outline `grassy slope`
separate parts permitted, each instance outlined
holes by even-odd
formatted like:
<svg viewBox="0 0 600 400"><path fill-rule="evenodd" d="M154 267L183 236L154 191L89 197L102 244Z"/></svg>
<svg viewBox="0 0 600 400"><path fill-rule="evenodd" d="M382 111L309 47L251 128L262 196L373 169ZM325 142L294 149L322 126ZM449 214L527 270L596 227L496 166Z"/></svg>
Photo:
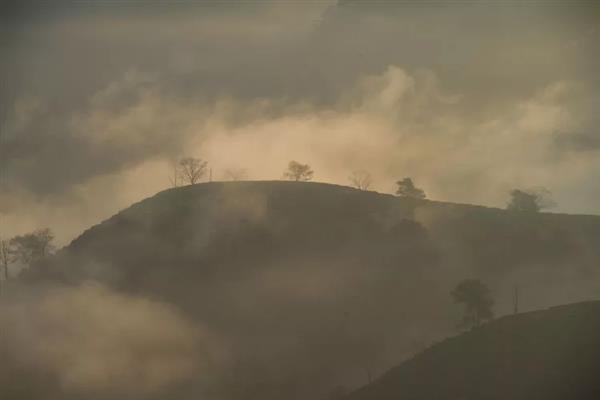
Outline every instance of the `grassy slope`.
<svg viewBox="0 0 600 400"><path fill-rule="evenodd" d="M365 369L377 375L431 342L454 332L454 324L460 317L460 309L451 303L448 293L456 282L466 277L479 277L489 284L495 294L498 314L510 312L513 285L522 285L522 308L532 309L591 298L600 294L600 217L547 214L529 215L482 207L405 199L328 184L281 182L206 183L164 191L133 206L85 232L57 255L49 265L40 265L26 276L33 280L57 280L71 282L93 279L123 291L159 299L179 307L225 341L234 356L237 371L243 371L224 386L240 388L232 398L292 400L326 392L338 383L352 388L365 383Z"/></svg>
<svg viewBox="0 0 600 400"><path fill-rule="evenodd" d="M588 302L552 308L547 310L504 317L464 334L442 341L388 372L375 382L347 396L344 400L429 399L443 400L468 399L539 399L590 400L600 398L600 384L597 374L600 369L600 302Z"/></svg>
<svg viewBox="0 0 600 400"><path fill-rule="evenodd" d="M416 221L426 229L429 241L424 246L441 257L440 263L453 270L456 280L466 276L476 276L488 280L493 289L510 299L509 288L502 286L503 278L510 277L514 284L527 284L529 309L582 300L597 288L566 288L563 295L551 302L545 288L588 279L596 274L600 259L600 217L557 214L526 215L493 208L428 201L413 201L373 192L362 192L346 187L326 184L281 182L241 182L237 183L212 183L164 191L135 205L83 234L68 247L67 253L83 255L117 267L110 279L120 280L120 284L137 284L141 274L135 267L144 262L146 271L157 264L199 262L205 271L215 264L268 263L277 258L320 258L326 254L337 259L344 253L351 259L373 257L373 252L380 252L368 263L391 262L419 263L412 256L402 258L398 249L404 235L413 236L412 227L401 225L404 220ZM549 273L547 281L537 281L536 276ZM180 251L189 251L189 257L182 261ZM232 250L244 257L232 260ZM125 268L130 270L129 276L122 276Z"/></svg>

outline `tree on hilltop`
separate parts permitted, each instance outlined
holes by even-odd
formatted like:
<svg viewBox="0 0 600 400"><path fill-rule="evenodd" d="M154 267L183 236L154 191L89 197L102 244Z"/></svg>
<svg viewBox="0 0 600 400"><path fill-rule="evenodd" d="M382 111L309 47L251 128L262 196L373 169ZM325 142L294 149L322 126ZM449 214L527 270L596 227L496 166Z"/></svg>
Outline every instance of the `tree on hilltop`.
<svg viewBox="0 0 600 400"><path fill-rule="evenodd" d="M310 181L313 177L313 171L308 164L302 164L295 161L290 161L287 169L284 173L284 178L294 181Z"/></svg>
<svg viewBox="0 0 600 400"><path fill-rule="evenodd" d="M367 171L363 170L356 170L358 171L353 171L349 178L350 181L354 187L360 190L366 190L371 186L372 180L371 174Z"/></svg>
<svg viewBox="0 0 600 400"><path fill-rule="evenodd" d="M551 199L551 193L546 189L542 188L537 190L527 190L513 189L510 193L510 199L507 205L507 210L513 211L533 213L539 212L543 209L553 207L554 203Z"/></svg>
<svg viewBox="0 0 600 400"><path fill-rule="evenodd" d="M411 178L407 177L397 182L398 187L396 193L398 196L419 199L425 199L426 196L423 190L415 186Z"/></svg>

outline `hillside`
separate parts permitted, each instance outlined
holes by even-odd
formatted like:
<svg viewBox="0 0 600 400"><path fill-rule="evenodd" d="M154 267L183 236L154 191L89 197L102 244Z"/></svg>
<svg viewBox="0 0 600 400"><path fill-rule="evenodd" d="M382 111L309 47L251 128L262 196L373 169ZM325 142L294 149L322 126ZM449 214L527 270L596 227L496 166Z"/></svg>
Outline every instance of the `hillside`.
<svg viewBox="0 0 600 400"><path fill-rule="evenodd" d="M210 183L167 190L136 204L82 234L47 263L34 267L23 276L27 282L59 282L70 284L93 280L119 291L167 302L193 318L223 342L230 356L228 372L220 384L224 389L220 399L299 399L326 393L336 386L357 387L433 342L454 332L462 310L450 301L449 290L466 276L480 278L490 286L496 300L496 314L512 312L512 292L516 284L522 289L521 310L531 310L571 302L597 298L600 293L600 217L547 214L530 215L482 207L406 199L329 184L284 182L239 182L235 183Z"/></svg>
<svg viewBox="0 0 600 400"><path fill-rule="evenodd" d="M552 308L544 311L532 312L501 318L482 327L441 342L389 371L376 381L345 397L344 400L431 399L442 400L449 399L499 399L590 400L600 398L600 383L596 377L600 367L600 302L588 302Z"/></svg>
<svg viewBox="0 0 600 400"><path fill-rule="evenodd" d="M477 206L397 198L391 195L359 191L348 187L315 183L271 182L238 182L234 183L210 183L167 190L136 204L85 232L60 253L60 271L46 268L43 272L68 280L95 278L120 286L140 289L162 278L149 276L150 270L159 269L167 274L189 266L187 261L194 261L194 268L185 272L201 275L203 279L214 277L215 269L225 273L220 265L232 266L241 264L264 265L285 260L286 264L331 257L347 259L372 266L393 263L451 267L456 278L473 275L493 280L487 283L495 287L494 279L514 274L514 284L530 284L526 294L529 310L580 300L571 296L582 296L581 286L572 291L567 285L596 274L600 251L600 216L544 214L531 215ZM544 292L553 284L560 285L564 297L551 300ZM594 286L582 294L594 295L599 287ZM543 283L538 281L542 271L546 277ZM558 282L552 279L553 273L559 277Z"/></svg>

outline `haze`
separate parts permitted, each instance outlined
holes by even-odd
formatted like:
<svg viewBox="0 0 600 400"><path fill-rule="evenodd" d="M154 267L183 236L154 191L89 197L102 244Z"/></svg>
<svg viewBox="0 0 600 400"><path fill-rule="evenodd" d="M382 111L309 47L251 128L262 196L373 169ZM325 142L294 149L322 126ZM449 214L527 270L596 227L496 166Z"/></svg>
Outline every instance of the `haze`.
<svg viewBox="0 0 600 400"><path fill-rule="evenodd" d="M84 229L137 201L169 186L170 161L186 155L207 159L213 171L213 180L224 179L225 169L245 169L249 180L280 179L289 159L310 163L315 172L315 180L346 185L352 170L366 169L373 175L373 190L393 193L395 180L410 175L433 199L505 207L510 189L544 187L553 193L557 212L599 214L600 139L598 113L600 103L599 8L591 2L361 2L357 1L289 2L177 2L175 6L160 2L3 2L0 29L2 136L0 151L2 236L9 236L51 225L60 244L66 244Z"/></svg>

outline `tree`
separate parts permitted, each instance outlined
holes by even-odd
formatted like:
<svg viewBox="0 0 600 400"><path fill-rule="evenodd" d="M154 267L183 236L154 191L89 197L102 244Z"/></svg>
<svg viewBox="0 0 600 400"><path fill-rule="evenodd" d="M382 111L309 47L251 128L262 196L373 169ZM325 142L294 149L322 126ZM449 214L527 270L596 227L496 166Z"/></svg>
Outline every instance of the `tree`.
<svg viewBox="0 0 600 400"><path fill-rule="evenodd" d="M554 203L551 199L551 193L546 189L542 188L540 189L527 191L518 189L513 189L510 193L510 201L508 202L507 209L513 211L532 213L540 212L543 209L553 207Z"/></svg>
<svg viewBox="0 0 600 400"><path fill-rule="evenodd" d="M14 260L29 265L36 261L44 258L52 252L54 248L52 243L54 236L50 229L47 228L23 235L13 237L9 242L10 251L14 256Z"/></svg>
<svg viewBox="0 0 600 400"><path fill-rule="evenodd" d="M488 288L481 281L474 279L467 279L458 284L451 293L456 303L463 303L465 307L465 314L460 326L467 327L479 326L485 320L493 318L493 314L492 307L494 303Z"/></svg>
<svg viewBox="0 0 600 400"><path fill-rule="evenodd" d="M227 179L233 181L240 181L245 180L247 176L247 172L246 169L240 168L230 168L225 170L224 175L225 179Z"/></svg>
<svg viewBox="0 0 600 400"><path fill-rule="evenodd" d="M397 182L398 187L396 193L398 196L419 199L425 199L426 196L424 191L421 189L416 187L413 182L411 178L407 177Z"/></svg>
<svg viewBox="0 0 600 400"><path fill-rule="evenodd" d="M349 179L353 186L360 190L366 190L371 186L372 180L371 174L367 171L363 170L356 170L358 171L353 171L349 178Z"/></svg>
<svg viewBox="0 0 600 400"><path fill-rule="evenodd" d="M10 245L8 240L0 239L0 264L4 270L1 272L5 281L9 279L10 276L9 271L9 266L13 261L13 252Z"/></svg>
<svg viewBox="0 0 600 400"><path fill-rule="evenodd" d="M289 161L288 168L284 174L284 178L295 181L307 181L311 180L313 176L313 172L311 168L308 164L302 164L295 161Z"/></svg>
<svg viewBox="0 0 600 400"><path fill-rule="evenodd" d="M207 167L208 163L197 158L187 157L180 160L179 165L179 174L178 174L180 181L185 182L191 185L198 183L205 175L207 171Z"/></svg>

